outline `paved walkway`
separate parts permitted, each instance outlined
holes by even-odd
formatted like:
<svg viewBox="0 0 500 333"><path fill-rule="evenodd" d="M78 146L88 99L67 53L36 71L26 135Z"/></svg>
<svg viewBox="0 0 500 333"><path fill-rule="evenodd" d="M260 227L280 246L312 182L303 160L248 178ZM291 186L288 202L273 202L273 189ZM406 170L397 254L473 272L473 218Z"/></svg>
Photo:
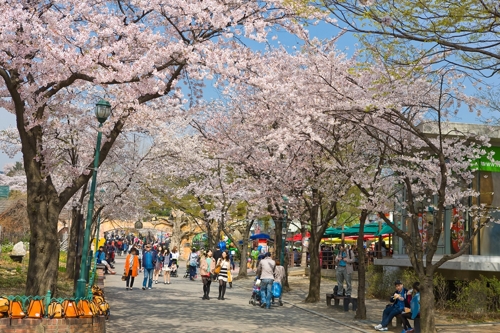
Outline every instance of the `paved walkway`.
<svg viewBox="0 0 500 333"><path fill-rule="evenodd" d="M183 278L184 269L180 268L178 278L171 278L171 285L153 284L153 290L142 291L143 274L139 275L135 282L134 291L125 290L125 282L121 281L120 275L107 275L105 282L106 297L111 307L111 316L107 324L107 333L150 332L158 331L185 332L250 332L254 333L269 332L326 332L337 331L345 333L366 332L375 332L373 327L379 319L384 303L376 300L368 300L368 321L354 321L354 313L326 307L325 301L315 304L306 304L302 301L307 293L307 279L300 277L289 277L293 291L284 295L285 306L277 306L268 311L249 304L253 280L234 281L232 290L228 287L224 301L217 301L218 289L217 283L212 283L211 300L202 300L202 284L200 279L193 281ZM438 332L453 333L467 332L474 333L499 332L500 326L474 326L454 325L452 326L439 326ZM333 288L333 281L323 280L321 289L322 297ZM116 265L116 269L119 274L122 270L124 258L118 257ZM401 329L394 328L390 331L400 333Z"/></svg>

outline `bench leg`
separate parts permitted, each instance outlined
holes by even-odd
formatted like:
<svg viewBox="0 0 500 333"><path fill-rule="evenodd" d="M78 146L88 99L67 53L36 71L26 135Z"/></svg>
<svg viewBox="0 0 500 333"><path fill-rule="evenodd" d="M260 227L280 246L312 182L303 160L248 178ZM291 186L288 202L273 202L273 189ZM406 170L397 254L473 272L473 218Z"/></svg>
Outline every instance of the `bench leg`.
<svg viewBox="0 0 500 333"><path fill-rule="evenodd" d="M420 323L420 317L418 317L414 319L414 333L419 333L421 332Z"/></svg>

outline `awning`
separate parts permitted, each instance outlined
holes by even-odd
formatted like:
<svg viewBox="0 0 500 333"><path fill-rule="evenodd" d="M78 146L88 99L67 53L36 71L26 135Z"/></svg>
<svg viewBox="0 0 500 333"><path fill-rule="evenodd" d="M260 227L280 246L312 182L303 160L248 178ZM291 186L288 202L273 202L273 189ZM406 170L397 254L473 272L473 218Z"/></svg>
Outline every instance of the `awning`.
<svg viewBox="0 0 500 333"><path fill-rule="evenodd" d="M384 235L385 234L393 234L394 232L394 231L389 225L385 224L384 224L379 234L378 231L375 235L375 236L379 236L380 234Z"/></svg>
<svg viewBox="0 0 500 333"><path fill-rule="evenodd" d="M269 235L268 234L260 233L261 234L257 234L250 236L251 241L252 240L261 239L271 240Z"/></svg>
<svg viewBox="0 0 500 333"><path fill-rule="evenodd" d="M292 237L287 238L286 240L289 241L295 241L293 242L301 241L302 239L302 234L300 233L298 234L297 234ZM307 239L308 238L310 238L310 234L308 231L306 234Z"/></svg>

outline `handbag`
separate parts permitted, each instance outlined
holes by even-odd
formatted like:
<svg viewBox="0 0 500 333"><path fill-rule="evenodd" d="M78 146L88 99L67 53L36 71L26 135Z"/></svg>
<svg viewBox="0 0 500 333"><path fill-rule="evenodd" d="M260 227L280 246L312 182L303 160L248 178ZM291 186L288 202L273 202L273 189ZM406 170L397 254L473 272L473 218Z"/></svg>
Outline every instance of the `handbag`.
<svg viewBox="0 0 500 333"><path fill-rule="evenodd" d="M405 307L404 309L404 313L408 313L411 312L411 308Z"/></svg>
<svg viewBox="0 0 500 333"><path fill-rule="evenodd" d="M124 272L121 278L122 281L126 281L128 275L125 273Z"/></svg>
<svg viewBox="0 0 500 333"><path fill-rule="evenodd" d="M218 265L215 267L214 274L218 275L220 273L221 269L221 265Z"/></svg>

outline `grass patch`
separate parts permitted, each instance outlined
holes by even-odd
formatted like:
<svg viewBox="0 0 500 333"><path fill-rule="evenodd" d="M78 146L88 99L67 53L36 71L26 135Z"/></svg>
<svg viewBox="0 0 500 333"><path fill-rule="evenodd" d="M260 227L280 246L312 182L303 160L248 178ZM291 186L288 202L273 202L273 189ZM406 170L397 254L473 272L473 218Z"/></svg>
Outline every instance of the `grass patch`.
<svg viewBox="0 0 500 333"><path fill-rule="evenodd" d="M28 255L25 256L22 263L16 263L10 258L8 253L13 248L8 245L2 245L2 252L0 255L0 296L20 295L24 295L26 284L29 259ZM59 271L57 285L58 292L56 297L73 297L73 280L66 278L66 264L67 256L66 252L61 252L59 266Z"/></svg>

